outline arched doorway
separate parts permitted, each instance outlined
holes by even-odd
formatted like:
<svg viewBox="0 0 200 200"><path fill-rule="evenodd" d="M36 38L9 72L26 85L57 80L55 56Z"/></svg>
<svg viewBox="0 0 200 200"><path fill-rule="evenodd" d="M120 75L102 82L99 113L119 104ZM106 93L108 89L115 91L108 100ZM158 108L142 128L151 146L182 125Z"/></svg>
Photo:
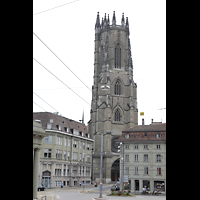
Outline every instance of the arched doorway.
<svg viewBox="0 0 200 200"><path fill-rule="evenodd" d="M42 175L42 185L46 188L50 188L51 186L50 182L51 176L51 172L47 171L44 171Z"/></svg>
<svg viewBox="0 0 200 200"><path fill-rule="evenodd" d="M120 172L119 174L119 169L120 159L119 158L116 160L115 161L112 165L111 170L111 181L118 181L119 180Z"/></svg>

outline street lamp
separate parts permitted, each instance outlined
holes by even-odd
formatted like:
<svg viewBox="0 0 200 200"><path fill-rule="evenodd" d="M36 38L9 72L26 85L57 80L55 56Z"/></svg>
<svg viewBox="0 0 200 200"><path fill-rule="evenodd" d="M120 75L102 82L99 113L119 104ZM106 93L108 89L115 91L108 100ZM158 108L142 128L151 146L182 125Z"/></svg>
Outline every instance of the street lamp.
<svg viewBox="0 0 200 200"><path fill-rule="evenodd" d="M122 191L122 187L123 173L122 175L123 171L122 168L123 154L123 144L124 143L120 142L120 146L118 146L118 152L120 152L120 191Z"/></svg>

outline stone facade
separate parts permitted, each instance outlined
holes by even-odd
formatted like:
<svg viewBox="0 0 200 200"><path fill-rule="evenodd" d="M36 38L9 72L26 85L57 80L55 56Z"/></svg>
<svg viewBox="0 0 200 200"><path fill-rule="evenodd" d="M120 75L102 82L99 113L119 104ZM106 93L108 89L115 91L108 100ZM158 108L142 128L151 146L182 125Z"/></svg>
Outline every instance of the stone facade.
<svg viewBox="0 0 200 200"><path fill-rule="evenodd" d="M83 183L83 181L87 184L91 184L92 162L92 150L94 141L88 133L86 125L82 123L69 119L59 115L47 112L42 112L38 113L33 113L34 120L41 120L42 127L45 129L46 137L42 139L42 147L40 153L39 174L38 172L39 178L38 179L39 185L43 185L44 187L49 188L61 187L61 183L63 183L64 187L78 185Z"/></svg>
<svg viewBox="0 0 200 200"><path fill-rule="evenodd" d="M106 19L106 14L100 25L100 18L98 12L95 27L95 34L94 65L94 73L92 91L92 98L90 116L91 119L88 124L89 128L88 130L94 139L93 168L93 179L99 182L100 172L100 160L101 134L103 134L103 182L117 181L117 178L111 178L112 174L112 164L119 158L119 154L117 151L117 144L115 141L122 133L122 131L131 127L138 125L137 93L137 86L133 79L133 67L131 53L131 48L129 36L130 35L128 18L124 19L124 13L122 16L121 25L116 25L116 21L115 13L114 11L111 25L110 23L109 14Z"/></svg>

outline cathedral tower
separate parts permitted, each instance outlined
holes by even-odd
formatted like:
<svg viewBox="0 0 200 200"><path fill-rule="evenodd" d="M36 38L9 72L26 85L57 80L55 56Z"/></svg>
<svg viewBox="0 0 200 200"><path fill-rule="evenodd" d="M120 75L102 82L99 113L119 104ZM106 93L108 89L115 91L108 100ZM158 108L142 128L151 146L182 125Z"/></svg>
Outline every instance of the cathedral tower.
<svg viewBox="0 0 200 200"><path fill-rule="evenodd" d="M128 17L124 18L124 12L122 15L121 24L117 25L116 21L115 10L111 21L110 23L109 15L104 17L100 23L99 11L97 14L95 29L95 34L94 65L94 71L92 91L92 97L89 126L89 132L93 137L95 141L94 145L93 162L93 180L99 181L100 173L100 160L101 138L101 134L103 134L103 182L109 183L111 181L116 181L119 176L119 159L120 155L117 151L118 144L114 141L119 138L123 130L133 127L138 125L137 93L137 86L133 79L133 67L131 53L131 48L129 36L130 35Z"/></svg>

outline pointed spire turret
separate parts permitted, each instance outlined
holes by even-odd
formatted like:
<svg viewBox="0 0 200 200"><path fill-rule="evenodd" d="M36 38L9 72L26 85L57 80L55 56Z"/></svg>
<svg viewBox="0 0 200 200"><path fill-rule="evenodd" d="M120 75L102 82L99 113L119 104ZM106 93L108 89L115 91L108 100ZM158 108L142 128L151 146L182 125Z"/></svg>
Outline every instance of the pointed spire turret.
<svg viewBox="0 0 200 200"><path fill-rule="evenodd" d="M104 26L106 26L107 22L106 18L106 14L105 12L104 22Z"/></svg>
<svg viewBox="0 0 200 200"><path fill-rule="evenodd" d="M129 35L130 34L129 30L129 26L128 17L126 17L126 25L125 26L127 30L127 34Z"/></svg>
<svg viewBox="0 0 200 200"><path fill-rule="evenodd" d="M121 25L124 26L125 22L124 17L124 13L122 13Z"/></svg>
<svg viewBox="0 0 200 200"><path fill-rule="evenodd" d="M99 16L99 12L97 12L97 17L95 27L95 29L100 27L100 21Z"/></svg>
<svg viewBox="0 0 200 200"><path fill-rule="evenodd" d="M102 28L104 24L103 17L102 18L101 26Z"/></svg>
<svg viewBox="0 0 200 200"><path fill-rule="evenodd" d="M113 11L113 15L112 24L114 26L116 26L116 22L115 11Z"/></svg>
<svg viewBox="0 0 200 200"><path fill-rule="evenodd" d="M84 111L83 109L82 120L83 125L84 123Z"/></svg>
<svg viewBox="0 0 200 200"><path fill-rule="evenodd" d="M109 13L108 15L107 24L110 25L109 17Z"/></svg>

